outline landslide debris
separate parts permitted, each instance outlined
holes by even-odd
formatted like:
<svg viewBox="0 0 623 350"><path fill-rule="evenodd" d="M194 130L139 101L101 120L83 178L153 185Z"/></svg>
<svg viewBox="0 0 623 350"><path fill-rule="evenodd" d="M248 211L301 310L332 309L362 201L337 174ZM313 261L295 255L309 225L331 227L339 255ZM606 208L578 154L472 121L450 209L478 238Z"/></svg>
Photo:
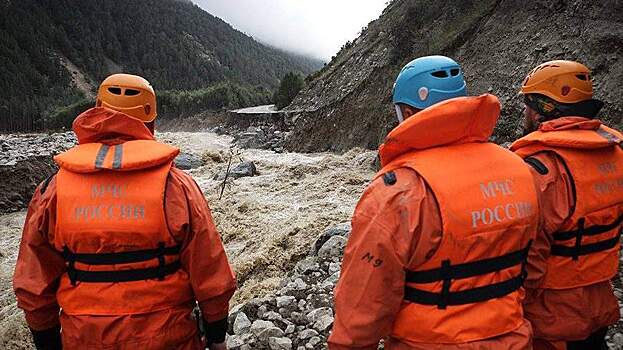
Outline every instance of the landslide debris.
<svg viewBox="0 0 623 350"><path fill-rule="evenodd" d="M27 206L36 187L45 179L56 172L57 168L52 159L53 156L73 146L76 142L75 135L69 132L48 135L44 134L14 134L0 135L0 213L5 213L17 211Z"/></svg>
<svg viewBox="0 0 623 350"><path fill-rule="evenodd" d="M469 94L474 95L490 92L499 96L503 105L502 116L494 136L494 141L501 143L513 140L520 134L521 105L517 92L524 77L536 65L552 59L566 59L582 61L592 69L595 82L595 96L606 103L600 117L614 126L623 127L623 2L608 0L540 0L525 2L509 0L478 0L444 2L429 0L393 0L384 11L380 18L370 23L356 40L346 45L326 67L308 79L307 86L287 109L293 111L294 131L286 138L286 149L300 151L348 150L353 147L376 148L396 123L391 98L393 82L402 67L413 58L433 54L443 54L454 58L462 64L466 75Z"/></svg>

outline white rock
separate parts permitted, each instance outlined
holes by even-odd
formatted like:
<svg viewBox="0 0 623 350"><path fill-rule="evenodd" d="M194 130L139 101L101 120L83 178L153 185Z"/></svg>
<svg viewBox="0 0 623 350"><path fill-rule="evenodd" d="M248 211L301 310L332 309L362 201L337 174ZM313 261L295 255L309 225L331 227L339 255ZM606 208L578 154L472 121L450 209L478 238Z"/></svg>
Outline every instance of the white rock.
<svg viewBox="0 0 623 350"><path fill-rule="evenodd" d="M239 334L246 333L250 330L252 323L244 312L238 312L234 322L233 327L234 334Z"/></svg>
<svg viewBox="0 0 623 350"><path fill-rule="evenodd" d="M296 298L293 296L280 296L276 298L277 307L281 308L282 307L286 308L290 307L296 303Z"/></svg>
<svg viewBox="0 0 623 350"><path fill-rule="evenodd" d="M265 344L267 343L269 338L271 337L275 337L279 338L284 336L284 332L279 328L275 327L271 327L263 330L257 335L258 341Z"/></svg>
<svg viewBox="0 0 623 350"><path fill-rule="evenodd" d="M313 328L321 332L323 332L329 328L332 324L334 321L334 317L330 315L322 315L321 317L314 322Z"/></svg>
<svg viewBox="0 0 623 350"><path fill-rule="evenodd" d="M266 329L270 328L274 328L275 326L273 322L262 320L257 320L252 323L252 324L250 329L253 334L257 336L263 331Z"/></svg>
<svg viewBox="0 0 623 350"><path fill-rule="evenodd" d="M269 346L271 350L291 350L292 348L292 342L290 339L283 337L270 337L268 340Z"/></svg>
<svg viewBox="0 0 623 350"><path fill-rule="evenodd" d="M319 308L312 311L307 314L307 318L309 319L310 323L314 323L324 316L329 316L333 317L333 312L331 308L327 307L321 307L323 308Z"/></svg>
<svg viewBox="0 0 623 350"><path fill-rule="evenodd" d="M302 331L301 331L298 336L299 339L303 340L311 338L315 336L318 336L319 334L316 330L312 329L306 329Z"/></svg>

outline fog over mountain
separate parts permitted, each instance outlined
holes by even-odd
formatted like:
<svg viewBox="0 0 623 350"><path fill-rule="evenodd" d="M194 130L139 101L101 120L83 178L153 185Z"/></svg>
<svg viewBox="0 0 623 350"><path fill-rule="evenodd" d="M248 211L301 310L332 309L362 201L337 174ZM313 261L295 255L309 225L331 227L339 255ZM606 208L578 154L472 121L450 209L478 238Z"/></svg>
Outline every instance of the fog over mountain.
<svg viewBox="0 0 623 350"><path fill-rule="evenodd" d="M192 0L197 4L210 13L221 18L238 29L265 43L287 50L322 59L327 61L338 52L341 46L348 41L356 38L363 27L379 16L386 5L387 0L317 0L313 1L267 0L263 1L251 0Z"/></svg>

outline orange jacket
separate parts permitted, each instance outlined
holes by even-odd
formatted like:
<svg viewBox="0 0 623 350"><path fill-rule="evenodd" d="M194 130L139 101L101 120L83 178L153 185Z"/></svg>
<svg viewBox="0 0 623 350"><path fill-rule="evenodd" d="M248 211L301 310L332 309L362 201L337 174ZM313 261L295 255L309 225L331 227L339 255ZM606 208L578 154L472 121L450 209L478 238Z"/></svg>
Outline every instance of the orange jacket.
<svg viewBox="0 0 623 350"><path fill-rule="evenodd" d="M537 220L537 199L529 171L518 157L494 145L486 143L499 114L499 103L493 95L484 96L452 99L425 110L410 118L389 134L379 152L384 168L363 195L353 215L353 230L345 253L341 277L336 290L336 317L329 343L331 349L374 348L381 337L387 337L386 347L393 349L530 349L530 327L522 317L521 304L523 293L520 286L527 245L536 230ZM444 282L442 264L449 259L451 277ZM465 290L486 287L486 293Z"/></svg>
<svg viewBox="0 0 623 350"><path fill-rule="evenodd" d="M573 117L566 117L541 124L540 130L514 143L512 148L533 165L532 172L540 192L543 221L543 230L538 236L530 253L528 268L528 297L525 302L526 317L532 321L535 331L535 337L553 340L581 340L600 328L615 323L619 317L619 309L609 281L618 271L618 236L620 232L623 207L622 191L609 191L619 185L623 176L623 168L618 167L623 153L620 148L615 146L621 134L602 125L599 121Z"/></svg>
<svg viewBox="0 0 623 350"><path fill-rule="evenodd" d="M194 299L198 301L208 323L226 318L229 300L235 289L235 281L203 195L190 176L170 165L177 152L175 148L154 142L152 135L142 122L104 108L95 108L84 113L73 123L80 145L56 158L61 168L58 174L38 188L29 207L14 278L14 287L19 306L24 309L29 326L35 330L47 329L59 324L59 303L62 310L60 317L64 347L69 348L102 348L106 347L159 349L172 348L202 348L196 333L196 325L190 316ZM126 279L142 267L155 277L124 282L103 282L101 278ZM102 255L100 254L142 251L139 257L133 253Z"/></svg>

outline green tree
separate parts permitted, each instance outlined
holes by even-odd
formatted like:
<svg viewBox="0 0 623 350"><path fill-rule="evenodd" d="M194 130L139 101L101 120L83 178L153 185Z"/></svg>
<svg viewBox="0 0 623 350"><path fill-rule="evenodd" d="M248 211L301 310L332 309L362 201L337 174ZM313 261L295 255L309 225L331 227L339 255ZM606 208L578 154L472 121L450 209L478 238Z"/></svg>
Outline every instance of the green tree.
<svg viewBox="0 0 623 350"><path fill-rule="evenodd" d="M277 108L281 109L289 105L304 86L304 79L302 75L292 72L288 72L281 81L279 87L275 93L273 97L273 101Z"/></svg>

